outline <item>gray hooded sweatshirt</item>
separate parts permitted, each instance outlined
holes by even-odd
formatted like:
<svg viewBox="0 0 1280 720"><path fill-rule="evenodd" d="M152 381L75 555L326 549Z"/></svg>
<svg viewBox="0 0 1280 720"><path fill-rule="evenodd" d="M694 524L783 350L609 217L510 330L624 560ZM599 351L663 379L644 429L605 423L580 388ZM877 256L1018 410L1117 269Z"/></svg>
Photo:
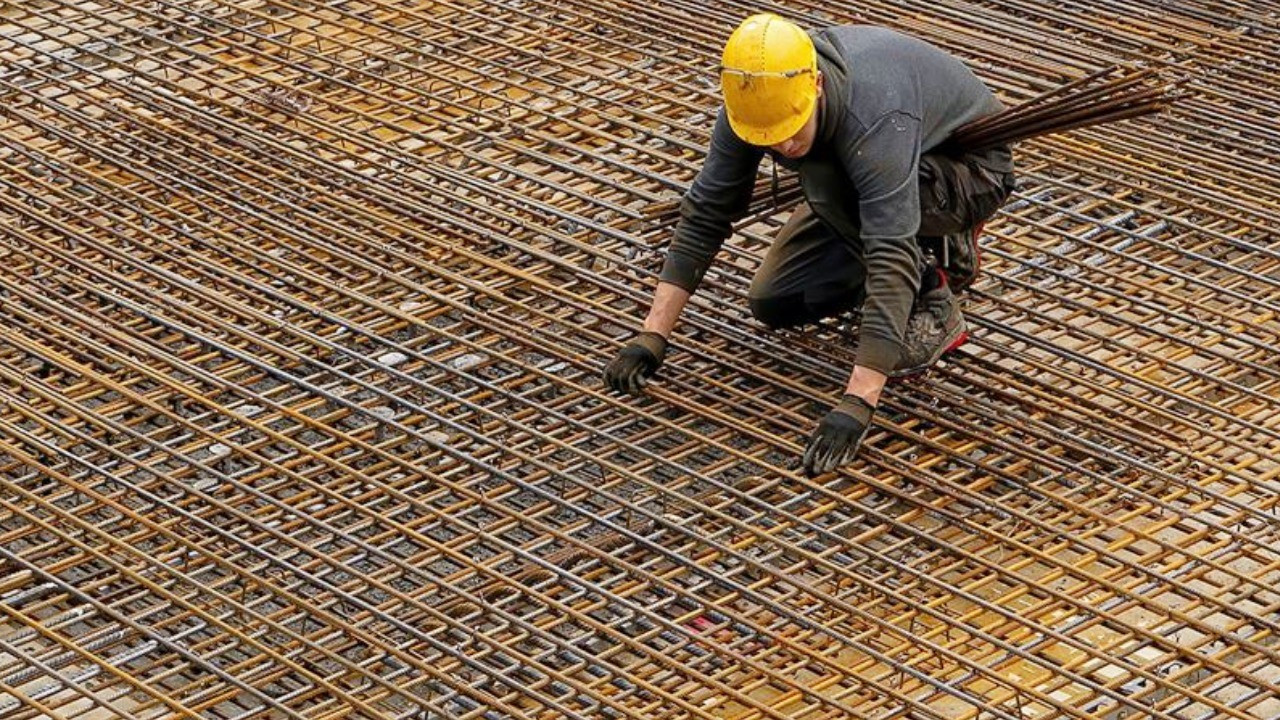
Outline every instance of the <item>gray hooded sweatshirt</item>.
<svg viewBox="0 0 1280 720"><path fill-rule="evenodd" d="M925 42L885 28L858 25L836 27L812 32L824 81L824 97L820 103L817 136L809 154L795 161L774 155L775 162L798 172L804 193L815 213L842 237L860 239L868 275L856 363L887 373L895 369L915 294L919 289L921 256L915 238L920 223L919 158L937 147L959 126L1003 108L993 94L960 60ZM758 166L766 150L746 143L733 133L721 108L703 167L681 202L681 217L659 278L693 293L736 221L746 214ZM1011 172L1013 163L1007 147L979 154L973 159L994 172Z"/></svg>

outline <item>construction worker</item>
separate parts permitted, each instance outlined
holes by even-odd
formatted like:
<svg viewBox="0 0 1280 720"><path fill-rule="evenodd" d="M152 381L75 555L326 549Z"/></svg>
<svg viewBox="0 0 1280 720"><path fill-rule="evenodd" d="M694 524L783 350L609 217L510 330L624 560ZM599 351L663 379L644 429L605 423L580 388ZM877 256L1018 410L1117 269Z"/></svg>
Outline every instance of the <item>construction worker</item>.
<svg viewBox="0 0 1280 720"><path fill-rule="evenodd" d="M805 199L781 229L751 283L749 305L754 317L772 329L796 327L861 306L862 311L855 362L842 395L810 436L802 465L808 477L827 472L851 461L867 433L887 379L920 373L966 339L966 326L955 294L968 285L977 270L979 226L1005 201L1014 184L1012 158L1007 145L972 153L944 152L943 142L956 127L1003 109L992 93L962 62L925 42L882 27L842 26L808 32L775 14L748 17L727 40L720 73L723 102L703 167L681 202L681 216L642 332L620 350L603 372L608 388L637 395L664 360L668 338L680 314L737 219L746 214L761 157L768 153L778 165L798 172Z"/></svg>

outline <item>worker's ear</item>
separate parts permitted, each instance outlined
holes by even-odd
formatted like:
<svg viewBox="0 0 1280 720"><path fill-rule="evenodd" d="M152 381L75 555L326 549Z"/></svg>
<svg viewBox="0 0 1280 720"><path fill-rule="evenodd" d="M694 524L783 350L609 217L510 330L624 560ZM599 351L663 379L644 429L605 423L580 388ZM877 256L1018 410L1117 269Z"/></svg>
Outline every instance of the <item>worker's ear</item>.
<svg viewBox="0 0 1280 720"><path fill-rule="evenodd" d="M824 74L819 70L816 74L816 88L817 92L816 97L822 97L823 93L824 79Z"/></svg>

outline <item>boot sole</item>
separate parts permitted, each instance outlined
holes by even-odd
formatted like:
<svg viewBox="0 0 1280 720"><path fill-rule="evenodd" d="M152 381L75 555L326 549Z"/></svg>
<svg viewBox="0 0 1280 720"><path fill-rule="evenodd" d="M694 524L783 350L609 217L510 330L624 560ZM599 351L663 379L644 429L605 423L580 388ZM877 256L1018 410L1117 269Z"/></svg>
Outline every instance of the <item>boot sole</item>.
<svg viewBox="0 0 1280 720"><path fill-rule="evenodd" d="M935 357L922 367L907 369L893 372L888 375L888 383L904 381L921 376L942 358L956 350L969 340L969 333L966 328Z"/></svg>

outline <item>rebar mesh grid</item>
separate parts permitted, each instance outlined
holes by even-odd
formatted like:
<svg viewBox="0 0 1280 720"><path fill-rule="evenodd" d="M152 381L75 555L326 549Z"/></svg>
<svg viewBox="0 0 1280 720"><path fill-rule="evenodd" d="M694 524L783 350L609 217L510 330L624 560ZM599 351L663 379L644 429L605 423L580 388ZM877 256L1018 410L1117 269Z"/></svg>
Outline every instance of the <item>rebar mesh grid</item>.
<svg viewBox="0 0 1280 720"><path fill-rule="evenodd" d="M965 306L975 338L923 380L891 388L859 461L838 475L808 481L794 470L804 437L842 383L855 353L847 325L770 334L748 318L745 287L795 194L762 191L680 325L663 376L641 400L604 394L599 369L641 319L672 227L674 202L697 170L717 101L713 66L729 29L756 6L735 2L594 3L571 0L31 0L0 5L0 305L0 718L1005 718L1270 718L1280 716L1277 365L1280 298L1277 66L1280 4L1259 2L788 3L773 8L807 25L868 21L912 32L962 56L1010 103L1114 64L1142 61L1182 75L1191 94L1164 116L1026 142L1017 148L1021 186L984 237L985 271Z"/></svg>

